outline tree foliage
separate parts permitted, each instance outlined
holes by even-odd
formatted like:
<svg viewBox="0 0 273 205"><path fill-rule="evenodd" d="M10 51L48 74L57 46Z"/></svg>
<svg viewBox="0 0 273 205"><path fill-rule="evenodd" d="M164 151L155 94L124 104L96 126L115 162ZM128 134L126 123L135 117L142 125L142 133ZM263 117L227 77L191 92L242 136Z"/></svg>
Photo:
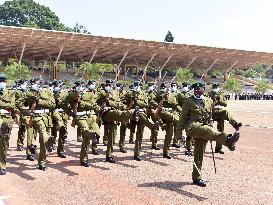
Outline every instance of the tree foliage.
<svg viewBox="0 0 273 205"><path fill-rule="evenodd" d="M0 5L0 24L2 25L22 27L30 27L46 29L51 30L56 30L69 31L70 29L60 22L59 17L47 7L39 4L31 0L15 0L11 1L7 1L2 5Z"/></svg>
<svg viewBox="0 0 273 205"><path fill-rule="evenodd" d="M30 77L30 72L28 66L22 64L18 64L15 59L9 59L8 65L6 66L5 71L6 76L7 74L7 79L10 80L27 79L31 78Z"/></svg>
<svg viewBox="0 0 273 205"><path fill-rule="evenodd" d="M223 89L229 92L235 93L239 93L242 92L243 88L243 87L240 83L238 79L232 77L228 79L225 83L223 88L225 88Z"/></svg>
<svg viewBox="0 0 273 205"><path fill-rule="evenodd" d="M171 32L169 31L168 31L165 37L164 41L167 42L173 42L174 40L174 38Z"/></svg>
<svg viewBox="0 0 273 205"><path fill-rule="evenodd" d="M264 80L259 80L256 88L256 91L260 93L265 93L267 89L271 88L270 84L266 81Z"/></svg>
<svg viewBox="0 0 273 205"><path fill-rule="evenodd" d="M72 29L71 31L76 33L91 34L87 29L86 27L78 23L76 23L76 24Z"/></svg>
<svg viewBox="0 0 273 205"><path fill-rule="evenodd" d="M113 65L109 64L102 64L98 63L94 64L87 62L83 62L77 70L76 75L79 76L80 76L85 79L93 79L97 80L101 78L101 74L105 72L109 72L113 70Z"/></svg>
<svg viewBox="0 0 273 205"><path fill-rule="evenodd" d="M176 78L175 76L177 82L180 84L184 82L190 81L192 79L193 75L189 69L180 68L180 70L179 68L176 74Z"/></svg>

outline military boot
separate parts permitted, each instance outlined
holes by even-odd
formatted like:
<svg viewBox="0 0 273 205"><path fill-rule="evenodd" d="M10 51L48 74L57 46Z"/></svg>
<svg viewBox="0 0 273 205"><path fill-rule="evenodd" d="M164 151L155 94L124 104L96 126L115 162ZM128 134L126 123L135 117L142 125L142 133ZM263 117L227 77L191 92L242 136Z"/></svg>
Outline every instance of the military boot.
<svg viewBox="0 0 273 205"><path fill-rule="evenodd" d="M235 146L236 142L238 142L240 135L240 133L236 131L233 135L228 135L227 139L226 140L226 144L230 151L234 151L235 150Z"/></svg>
<svg viewBox="0 0 273 205"><path fill-rule="evenodd" d="M201 179L196 179L198 180L193 180L193 184L194 184L201 187L206 187L206 181L205 181Z"/></svg>

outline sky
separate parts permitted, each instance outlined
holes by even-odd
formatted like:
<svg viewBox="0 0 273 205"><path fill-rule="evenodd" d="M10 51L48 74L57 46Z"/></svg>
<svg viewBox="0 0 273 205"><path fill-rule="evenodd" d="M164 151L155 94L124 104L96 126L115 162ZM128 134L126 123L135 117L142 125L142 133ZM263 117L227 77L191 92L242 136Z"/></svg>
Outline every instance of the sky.
<svg viewBox="0 0 273 205"><path fill-rule="evenodd" d="M174 37L174 42L178 43L240 49L269 52L273 52L273 23L273 0L163 0L72 0L35 0L35 1L48 7L60 17L61 22L68 26L73 27L77 22L83 25L94 35L117 37L146 40L163 41L168 30L171 31ZM0 0L0 4L4 3L4 0Z"/></svg>

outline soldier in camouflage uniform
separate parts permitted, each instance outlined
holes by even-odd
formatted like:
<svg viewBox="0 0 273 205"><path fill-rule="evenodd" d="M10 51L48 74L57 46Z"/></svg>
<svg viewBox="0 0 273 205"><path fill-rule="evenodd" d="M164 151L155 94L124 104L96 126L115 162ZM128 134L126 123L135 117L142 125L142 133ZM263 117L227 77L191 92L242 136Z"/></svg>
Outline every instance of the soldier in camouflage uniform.
<svg viewBox="0 0 273 205"><path fill-rule="evenodd" d="M193 183L199 186L206 187L206 182L202 179L201 172L203 157L204 153L206 144L208 140L217 142L228 147L231 151L235 151L235 143L239 140L239 135L238 131L233 134L227 134L223 132L219 132L212 127L213 120L212 119L212 107L213 101L209 98L204 96L205 84L202 82L198 82L192 85L194 91L194 95L187 99L184 104L182 108L182 113L177 127L177 131L182 134L182 130L185 129L187 136L193 137L195 141L194 152L194 163L192 175Z"/></svg>
<svg viewBox="0 0 273 205"><path fill-rule="evenodd" d="M12 114L17 111L15 105L15 94L14 90L11 90L6 87L7 81L6 83L6 78L5 74L0 74L0 175L5 175L6 173L6 160L7 152L9 145L9 140L12 128L13 123Z"/></svg>
<svg viewBox="0 0 273 205"><path fill-rule="evenodd" d="M212 85L212 89L209 93L209 97L213 100L213 113L212 117L214 121L217 121L217 128L219 132L224 132L224 121L227 120L237 131L242 125L242 123L237 122L227 110L226 108L227 106L227 101L225 97L225 93L220 89L220 85L217 83L213 83ZM217 153L224 154L223 149L222 151L222 146L220 143L216 143L215 152Z"/></svg>

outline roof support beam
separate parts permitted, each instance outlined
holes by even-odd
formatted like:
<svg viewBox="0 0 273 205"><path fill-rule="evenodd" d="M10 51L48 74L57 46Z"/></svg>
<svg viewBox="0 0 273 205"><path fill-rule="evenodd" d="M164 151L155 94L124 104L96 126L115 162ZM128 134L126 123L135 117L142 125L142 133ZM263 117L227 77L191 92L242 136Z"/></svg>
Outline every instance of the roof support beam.
<svg viewBox="0 0 273 205"><path fill-rule="evenodd" d="M26 42L24 42L22 48L19 60L19 62L17 63L21 64L23 56L25 50L26 44Z"/></svg>
<svg viewBox="0 0 273 205"><path fill-rule="evenodd" d="M60 50L56 59L54 63L53 70L53 79L57 79L57 65L59 60L61 56L61 54L63 50L64 46L62 45L60 48Z"/></svg>
<svg viewBox="0 0 273 205"><path fill-rule="evenodd" d="M269 67L266 67L268 68L264 71L267 72L273 65L272 63Z"/></svg>
<svg viewBox="0 0 273 205"><path fill-rule="evenodd" d="M243 83L243 87L245 84L245 76L252 68L253 70L253 67L260 61L257 61L249 67L242 77Z"/></svg>
<svg viewBox="0 0 273 205"><path fill-rule="evenodd" d="M93 53L91 58L89 62L91 64L98 50L99 49L95 49L95 51Z"/></svg>
<svg viewBox="0 0 273 205"><path fill-rule="evenodd" d="M64 47L63 44L60 48L60 50L54 64L54 66L57 66L59 60Z"/></svg>
<svg viewBox="0 0 273 205"><path fill-rule="evenodd" d="M173 56L173 54L171 54L168 58L160 69L159 72L159 80L160 80L162 76L160 75L162 75L162 71L163 69L171 59Z"/></svg>
<svg viewBox="0 0 273 205"><path fill-rule="evenodd" d="M121 65L125 59L129 52L128 50L124 55L117 67L116 69L116 73L115 80L118 81L119 80L120 68Z"/></svg>
<svg viewBox="0 0 273 205"><path fill-rule="evenodd" d="M201 78L202 80L204 76L208 74L207 73L216 63L219 59L220 58L218 58L213 61L213 62L205 72L202 76Z"/></svg>
<svg viewBox="0 0 273 205"><path fill-rule="evenodd" d="M226 81L230 76L230 74L228 72L233 68L235 68L233 67L239 63L239 60L238 60L235 62L225 71L224 76L224 82L226 82Z"/></svg>
<svg viewBox="0 0 273 205"><path fill-rule="evenodd" d="M236 61L236 62L232 64L232 66L228 68L229 69L225 72L229 72L235 65L239 63L239 60Z"/></svg>
<svg viewBox="0 0 273 205"><path fill-rule="evenodd" d="M149 65L155 57L157 54L158 53L154 53L154 54L151 58L146 65L143 70L143 74L142 78L145 83L147 80L147 69Z"/></svg>
<svg viewBox="0 0 273 205"><path fill-rule="evenodd" d="M198 56L195 56L187 66L185 69L188 69L192 63L196 60Z"/></svg>

